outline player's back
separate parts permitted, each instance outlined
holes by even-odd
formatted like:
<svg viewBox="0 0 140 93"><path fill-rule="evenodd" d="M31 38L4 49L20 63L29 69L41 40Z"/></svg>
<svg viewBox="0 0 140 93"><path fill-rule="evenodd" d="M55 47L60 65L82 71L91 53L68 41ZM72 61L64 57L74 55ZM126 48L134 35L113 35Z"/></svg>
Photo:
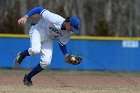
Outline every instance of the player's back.
<svg viewBox="0 0 140 93"><path fill-rule="evenodd" d="M60 30L63 23L65 19L59 15L56 14L48 11L47 9L46 12L45 10L42 14L42 17L39 22L38 22L36 26L40 28L46 30L50 30L47 28L51 27L55 27L55 29Z"/></svg>

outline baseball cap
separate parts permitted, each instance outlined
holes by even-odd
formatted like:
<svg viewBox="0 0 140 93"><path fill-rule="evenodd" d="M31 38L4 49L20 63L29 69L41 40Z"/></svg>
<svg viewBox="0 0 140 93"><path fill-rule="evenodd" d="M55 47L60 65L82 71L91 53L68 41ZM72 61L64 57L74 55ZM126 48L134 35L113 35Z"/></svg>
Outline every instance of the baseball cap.
<svg viewBox="0 0 140 93"><path fill-rule="evenodd" d="M77 34L79 32L80 24L80 20L77 16L74 16L70 17L70 24L72 27L72 31Z"/></svg>

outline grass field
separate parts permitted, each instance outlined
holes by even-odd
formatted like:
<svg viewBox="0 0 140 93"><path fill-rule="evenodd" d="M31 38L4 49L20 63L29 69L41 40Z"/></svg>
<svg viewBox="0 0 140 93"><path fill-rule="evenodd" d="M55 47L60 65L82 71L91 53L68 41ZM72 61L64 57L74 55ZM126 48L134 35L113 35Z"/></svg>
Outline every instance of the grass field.
<svg viewBox="0 0 140 93"><path fill-rule="evenodd" d="M33 79L34 86L30 86L30 87L23 85L22 80L24 76L24 74L29 72L29 70L22 70L4 69L0 69L0 93L140 93L140 73L138 72L117 72L97 71L79 71L59 70L47 70L40 73L36 76Z"/></svg>

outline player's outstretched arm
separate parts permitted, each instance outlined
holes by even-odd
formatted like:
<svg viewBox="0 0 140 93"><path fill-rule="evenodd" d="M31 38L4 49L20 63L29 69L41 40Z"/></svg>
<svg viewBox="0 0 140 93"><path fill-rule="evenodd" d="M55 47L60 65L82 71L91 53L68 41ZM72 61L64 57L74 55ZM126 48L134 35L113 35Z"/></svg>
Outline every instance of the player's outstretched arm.
<svg viewBox="0 0 140 93"><path fill-rule="evenodd" d="M35 14L41 14L44 9L45 8L40 7L36 7L32 9L27 13L27 14L19 19L18 22L19 25L24 24L27 22L28 17L30 17L34 15Z"/></svg>
<svg viewBox="0 0 140 93"><path fill-rule="evenodd" d="M66 45L63 45L59 43L60 50L61 50L65 57L67 57L69 55L67 51Z"/></svg>
<svg viewBox="0 0 140 93"><path fill-rule="evenodd" d="M82 60L82 57L80 56L76 56L68 54L67 50L66 45L61 45L63 44L59 43L60 50L61 50L65 57L65 62L69 64L76 65L80 64Z"/></svg>

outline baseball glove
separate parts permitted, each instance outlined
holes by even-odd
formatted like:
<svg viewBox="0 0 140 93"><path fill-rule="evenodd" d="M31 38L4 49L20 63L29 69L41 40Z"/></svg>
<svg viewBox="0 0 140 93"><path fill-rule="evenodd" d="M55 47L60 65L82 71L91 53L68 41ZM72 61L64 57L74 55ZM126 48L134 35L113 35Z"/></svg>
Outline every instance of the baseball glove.
<svg viewBox="0 0 140 93"><path fill-rule="evenodd" d="M65 58L65 62L69 64L76 65L80 64L82 60L82 58L83 57L79 56L70 55Z"/></svg>

